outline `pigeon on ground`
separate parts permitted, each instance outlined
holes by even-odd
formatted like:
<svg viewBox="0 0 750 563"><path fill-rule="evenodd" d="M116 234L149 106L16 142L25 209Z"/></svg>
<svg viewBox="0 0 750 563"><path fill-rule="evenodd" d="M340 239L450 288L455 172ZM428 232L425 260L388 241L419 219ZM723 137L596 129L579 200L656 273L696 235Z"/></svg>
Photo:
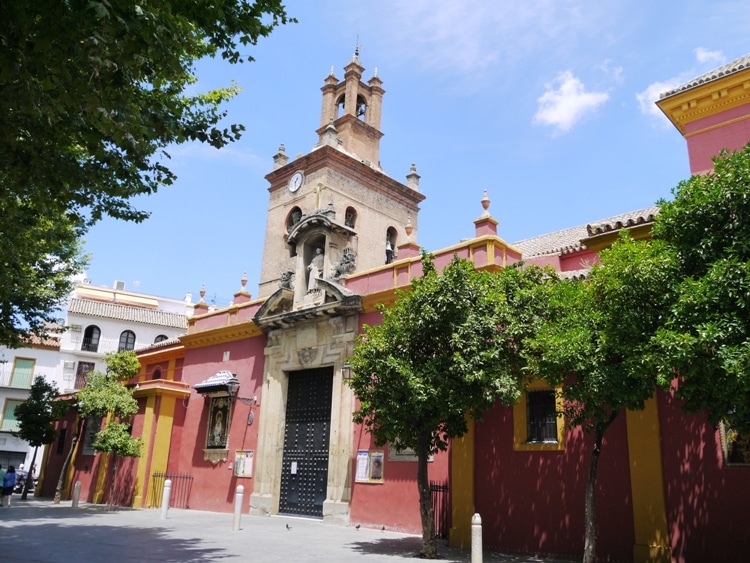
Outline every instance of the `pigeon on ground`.
<svg viewBox="0 0 750 563"><path fill-rule="evenodd" d="M383 525L381 529L381 531L385 531L385 526Z"/></svg>
<svg viewBox="0 0 750 563"><path fill-rule="evenodd" d="M354 527L358 530L360 529L360 524L358 524Z"/></svg>
<svg viewBox="0 0 750 563"><path fill-rule="evenodd" d="M292 529L292 528L287 522L286 527L286 528L288 531Z"/></svg>

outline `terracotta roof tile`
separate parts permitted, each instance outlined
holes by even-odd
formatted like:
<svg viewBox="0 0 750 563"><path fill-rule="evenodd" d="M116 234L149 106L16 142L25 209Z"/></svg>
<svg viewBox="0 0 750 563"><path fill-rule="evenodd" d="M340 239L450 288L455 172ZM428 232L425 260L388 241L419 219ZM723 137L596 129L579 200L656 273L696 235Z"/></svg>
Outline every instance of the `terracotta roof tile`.
<svg viewBox="0 0 750 563"><path fill-rule="evenodd" d="M587 224L569 228L512 243L515 248L520 249L524 258L548 255L562 255L587 249L580 241L594 235L642 224L653 222L655 216L658 212L658 207L654 206L608 218Z"/></svg>
<svg viewBox="0 0 750 563"><path fill-rule="evenodd" d="M71 298L68 308L68 312L96 317L106 318L174 328L187 329L187 315L127 306L113 303L108 303L76 298Z"/></svg>
<svg viewBox="0 0 750 563"><path fill-rule="evenodd" d="M724 76L730 75L745 69L750 68L750 54L747 54L729 63L700 76L672 90L660 94L660 100L679 93L713 81Z"/></svg>

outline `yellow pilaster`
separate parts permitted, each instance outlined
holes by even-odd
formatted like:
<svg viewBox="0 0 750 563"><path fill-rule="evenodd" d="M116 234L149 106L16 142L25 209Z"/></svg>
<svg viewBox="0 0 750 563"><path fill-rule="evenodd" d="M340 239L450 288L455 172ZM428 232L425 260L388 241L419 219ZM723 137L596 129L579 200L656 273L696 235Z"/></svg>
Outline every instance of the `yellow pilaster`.
<svg viewBox="0 0 750 563"><path fill-rule="evenodd" d="M449 533L449 546L468 549L471 544L471 519L475 510L474 500L475 458L475 443L474 420L467 420L468 431L462 438L451 440L451 498L452 526Z"/></svg>
<svg viewBox="0 0 750 563"><path fill-rule="evenodd" d="M660 445L660 431L656 398L652 398L647 401L644 411L627 411L626 415L635 537L633 549L633 563L646 562L670 563L671 559L671 551L668 534L662 470L662 463Z"/></svg>
<svg viewBox="0 0 750 563"><path fill-rule="evenodd" d="M174 396L164 395L161 399L153 450L151 468L152 473L158 471L165 472L167 468L174 417L176 399Z"/></svg>
<svg viewBox="0 0 750 563"><path fill-rule="evenodd" d="M153 446L152 436L153 432L154 411L156 399L154 395L146 397L146 402L144 414L144 424L142 434L142 455L138 460L136 472L136 482L135 486L132 507L142 507L144 495L146 492L146 485L147 481L146 476L147 469Z"/></svg>

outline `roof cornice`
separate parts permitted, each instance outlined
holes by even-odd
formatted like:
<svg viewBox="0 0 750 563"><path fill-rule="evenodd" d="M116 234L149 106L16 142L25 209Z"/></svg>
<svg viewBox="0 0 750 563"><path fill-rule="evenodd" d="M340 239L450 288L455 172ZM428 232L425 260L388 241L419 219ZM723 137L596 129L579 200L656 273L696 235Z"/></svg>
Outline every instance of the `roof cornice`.
<svg viewBox="0 0 750 563"><path fill-rule="evenodd" d="M183 335L179 337L180 342L184 345L186 349L197 348L255 337L263 334L260 328L252 321L244 321L239 323L223 327L207 329L204 331Z"/></svg>
<svg viewBox="0 0 750 563"><path fill-rule="evenodd" d="M684 137L686 134L686 125L702 118L709 117L734 108L750 103L750 67L734 73L718 77L712 80L666 96L656 102L659 107Z"/></svg>

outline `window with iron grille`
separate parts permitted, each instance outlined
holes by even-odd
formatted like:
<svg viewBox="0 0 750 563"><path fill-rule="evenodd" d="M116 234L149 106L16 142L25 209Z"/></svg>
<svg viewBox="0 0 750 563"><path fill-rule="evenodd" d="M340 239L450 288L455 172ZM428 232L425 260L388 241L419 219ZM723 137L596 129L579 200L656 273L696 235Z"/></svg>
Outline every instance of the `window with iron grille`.
<svg viewBox="0 0 750 563"><path fill-rule="evenodd" d="M85 329L82 343L81 348L82 351L97 352L100 338L101 331L98 327L94 325L90 325Z"/></svg>
<svg viewBox="0 0 750 563"><path fill-rule="evenodd" d="M75 389L81 389L85 386L87 377L89 373L95 369L95 362L78 362L78 365L76 374L76 378L74 386Z"/></svg>
<svg viewBox="0 0 750 563"><path fill-rule="evenodd" d="M557 431L555 390L541 390L539 391L529 391L526 398L527 408L527 443L557 443Z"/></svg>

